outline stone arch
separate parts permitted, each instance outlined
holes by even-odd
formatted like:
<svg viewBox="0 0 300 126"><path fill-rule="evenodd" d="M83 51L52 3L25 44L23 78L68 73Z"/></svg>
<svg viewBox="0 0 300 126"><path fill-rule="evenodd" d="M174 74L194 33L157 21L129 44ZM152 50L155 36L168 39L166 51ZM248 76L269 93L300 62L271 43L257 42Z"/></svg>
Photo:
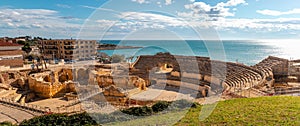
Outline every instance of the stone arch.
<svg viewBox="0 0 300 126"><path fill-rule="evenodd" d="M152 79L151 81L150 79L150 85L154 85L157 84L157 80Z"/></svg>

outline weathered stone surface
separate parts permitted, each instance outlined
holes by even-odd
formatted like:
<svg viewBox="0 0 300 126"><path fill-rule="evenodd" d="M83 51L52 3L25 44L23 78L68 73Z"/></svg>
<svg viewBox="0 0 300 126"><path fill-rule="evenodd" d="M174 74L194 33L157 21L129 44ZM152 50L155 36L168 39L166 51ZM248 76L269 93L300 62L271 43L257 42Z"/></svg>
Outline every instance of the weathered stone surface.
<svg viewBox="0 0 300 126"><path fill-rule="evenodd" d="M143 79L136 76L132 76L126 77L119 76L103 75L99 75L98 77L97 75L97 79L98 85L102 88L104 88L109 86L114 85L121 88L126 89L140 88L141 90L145 90L146 88L146 83Z"/></svg>
<svg viewBox="0 0 300 126"><path fill-rule="evenodd" d="M29 89L34 92L35 92L37 96L44 98L50 98L58 95L61 93L73 92L76 91L75 88L75 86L71 79L73 79L72 69L60 69L60 70L34 74L30 75L28 81L29 85Z"/></svg>
<svg viewBox="0 0 300 126"><path fill-rule="evenodd" d="M171 72L171 76L180 77L180 72L176 71L172 71L174 72Z"/></svg>
<svg viewBox="0 0 300 126"><path fill-rule="evenodd" d="M203 78L203 76L202 75L198 73L198 74L195 73L191 73L183 72L182 77L190 78L199 79L197 80L202 80Z"/></svg>

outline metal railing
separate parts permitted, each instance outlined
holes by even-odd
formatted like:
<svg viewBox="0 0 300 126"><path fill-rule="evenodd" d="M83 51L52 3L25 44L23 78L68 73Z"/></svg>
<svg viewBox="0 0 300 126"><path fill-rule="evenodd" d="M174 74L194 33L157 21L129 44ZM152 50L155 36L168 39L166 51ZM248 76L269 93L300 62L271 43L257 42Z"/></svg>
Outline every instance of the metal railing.
<svg viewBox="0 0 300 126"><path fill-rule="evenodd" d="M0 104L3 104L16 107L22 109L30 111L44 114L45 113L49 110L46 109L48 109L47 107L43 107L36 105L26 103L22 103L14 102L13 100L4 98L0 98Z"/></svg>

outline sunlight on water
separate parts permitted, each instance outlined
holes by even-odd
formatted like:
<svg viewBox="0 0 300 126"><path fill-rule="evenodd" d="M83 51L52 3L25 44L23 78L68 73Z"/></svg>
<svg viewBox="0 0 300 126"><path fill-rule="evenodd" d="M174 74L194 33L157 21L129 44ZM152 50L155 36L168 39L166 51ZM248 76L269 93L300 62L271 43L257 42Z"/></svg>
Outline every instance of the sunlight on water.
<svg viewBox="0 0 300 126"><path fill-rule="evenodd" d="M260 40L261 43L264 44L275 47L276 48L278 48L277 53L279 54L278 57L280 57L288 59L300 59L300 40Z"/></svg>

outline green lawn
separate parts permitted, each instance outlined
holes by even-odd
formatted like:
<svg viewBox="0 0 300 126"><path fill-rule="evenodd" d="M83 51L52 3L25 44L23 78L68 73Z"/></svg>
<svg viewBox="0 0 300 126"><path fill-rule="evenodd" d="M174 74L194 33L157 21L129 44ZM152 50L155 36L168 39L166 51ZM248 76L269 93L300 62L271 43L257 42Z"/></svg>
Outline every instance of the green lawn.
<svg viewBox="0 0 300 126"><path fill-rule="evenodd" d="M199 114L201 110L201 105L195 108L191 108L187 114L179 121L175 124L179 126L186 125L196 126L199 125L300 125L300 97L278 96L276 97L270 97L252 98L236 99L219 102L217 106L211 115L203 121L200 122L199 118ZM160 125L170 125L177 118L183 113L181 112L174 112L166 114L161 114L156 116L152 116L140 119L133 120L124 122L112 123L112 125L153 125L157 124Z"/></svg>
<svg viewBox="0 0 300 126"><path fill-rule="evenodd" d="M219 102L216 108L210 116L202 122L199 121L197 115L201 109L201 107L195 108L196 109L191 109L188 113L181 121L176 124L179 125L236 125L266 125L264 124L271 125L300 125L300 97L295 97L281 96L279 97L269 97L237 99Z"/></svg>

